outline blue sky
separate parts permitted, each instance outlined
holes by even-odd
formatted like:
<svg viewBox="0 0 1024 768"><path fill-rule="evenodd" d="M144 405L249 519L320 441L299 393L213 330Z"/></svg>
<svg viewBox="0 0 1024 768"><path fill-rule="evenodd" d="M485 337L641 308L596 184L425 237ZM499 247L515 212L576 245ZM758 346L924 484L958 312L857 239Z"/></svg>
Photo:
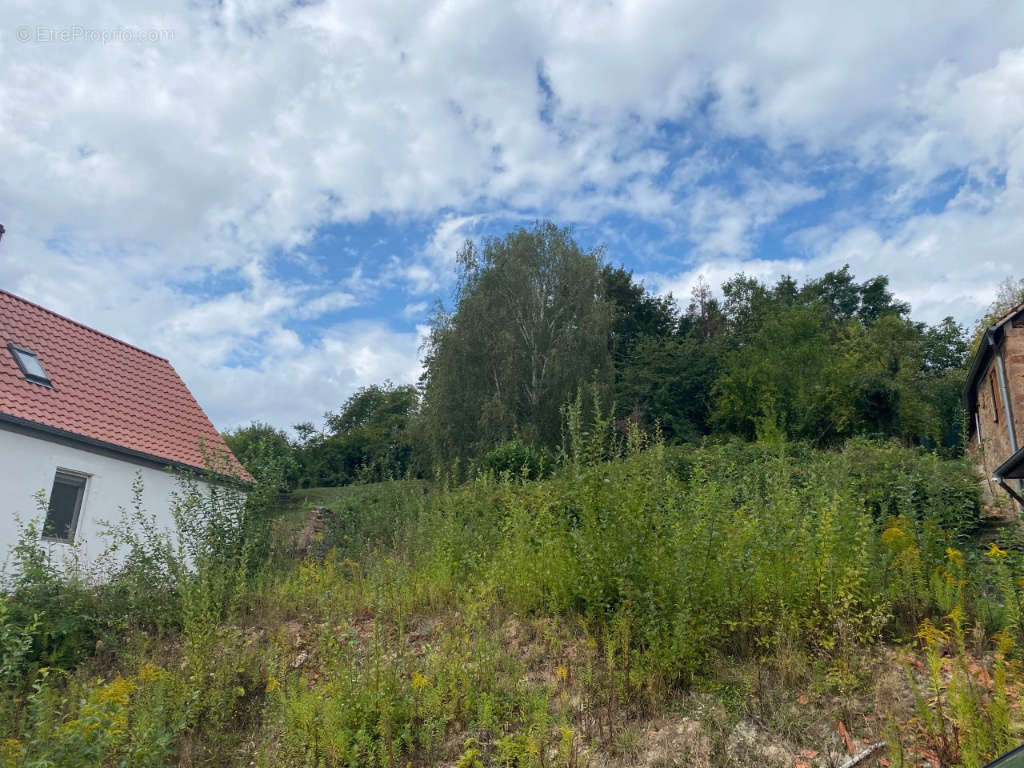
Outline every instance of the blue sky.
<svg viewBox="0 0 1024 768"><path fill-rule="evenodd" d="M605 246L608 260L631 268L652 289L684 299L700 276L716 286L739 270L771 281L785 272L804 279L848 263L860 279L884 272L920 320L974 321L1004 277L1021 277L1024 226L1024 6L1018 3L618 2L274 2L27 2L6 0L0 34L0 220L9 230L0 245L0 286L169 358L221 429L260 419L285 427L337 407L358 387L384 380L415 381L429 308L449 295L460 245L547 217L573 228L584 247Z"/></svg>

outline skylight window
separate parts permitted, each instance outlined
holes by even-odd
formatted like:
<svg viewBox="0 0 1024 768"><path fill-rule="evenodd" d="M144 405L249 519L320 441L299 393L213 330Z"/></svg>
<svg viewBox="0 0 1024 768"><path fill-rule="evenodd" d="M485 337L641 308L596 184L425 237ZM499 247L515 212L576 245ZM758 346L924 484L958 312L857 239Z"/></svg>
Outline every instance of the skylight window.
<svg viewBox="0 0 1024 768"><path fill-rule="evenodd" d="M34 351L12 344L8 344L8 348L26 379L31 381L49 386L51 383L50 379Z"/></svg>

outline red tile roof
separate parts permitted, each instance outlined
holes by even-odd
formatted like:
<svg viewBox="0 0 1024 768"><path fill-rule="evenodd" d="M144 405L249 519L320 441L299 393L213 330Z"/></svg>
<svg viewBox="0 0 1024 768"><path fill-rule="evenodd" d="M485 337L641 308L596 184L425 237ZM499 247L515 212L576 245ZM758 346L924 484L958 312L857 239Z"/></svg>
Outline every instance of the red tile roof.
<svg viewBox="0 0 1024 768"><path fill-rule="evenodd" d="M92 329L0 289L0 414L5 416L172 463L203 469L206 465L204 455L224 456L236 474L249 478L169 361ZM52 388L26 380L8 348L9 343L34 351L50 379Z"/></svg>

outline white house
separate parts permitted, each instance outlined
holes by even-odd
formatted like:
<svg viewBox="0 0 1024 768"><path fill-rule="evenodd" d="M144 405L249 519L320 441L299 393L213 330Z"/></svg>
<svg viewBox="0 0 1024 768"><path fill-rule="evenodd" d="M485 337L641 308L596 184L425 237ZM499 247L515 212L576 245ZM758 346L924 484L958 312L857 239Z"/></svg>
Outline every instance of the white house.
<svg viewBox="0 0 1024 768"><path fill-rule="evenodd" d="M172 527L171 500L178 483L171 468L198 470L206 483L225 480L207 470L210 457L217 457L222 471L246 481L250 480L169 361L92 329L0 289L0 562L5 562L19 533L16 519L44 518L43 538L58 557L74 542L84 560L95 560L105 549L100 523L119 521L121 508L130 506L133 478L142 473L144 507L164 527ZM41 511L36 497L41 490L46 498Z"/></svg>

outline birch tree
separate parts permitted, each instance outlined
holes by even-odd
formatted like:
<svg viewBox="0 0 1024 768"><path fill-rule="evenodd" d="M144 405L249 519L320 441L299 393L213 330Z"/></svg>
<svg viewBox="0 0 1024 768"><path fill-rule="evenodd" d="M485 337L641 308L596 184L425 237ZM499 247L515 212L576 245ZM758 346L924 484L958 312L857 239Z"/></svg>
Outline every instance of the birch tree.
<svg viewBox="0 0 1024 768"><path fill-rule="evenodd" d="M439 308L434 317L425 355L424 392L427 427L440 459L471 456L499 442L516 437L531 443L556 445L560 437L560 408L582 385L594 382L610 392L613 371L609 340L612 310L603 293L601 275L603 253L582 251L567 230L546 222L529 229L522 228L499 239L486 239L479 248L469 241L458 254L459 277L453 312Z"/></svg>

